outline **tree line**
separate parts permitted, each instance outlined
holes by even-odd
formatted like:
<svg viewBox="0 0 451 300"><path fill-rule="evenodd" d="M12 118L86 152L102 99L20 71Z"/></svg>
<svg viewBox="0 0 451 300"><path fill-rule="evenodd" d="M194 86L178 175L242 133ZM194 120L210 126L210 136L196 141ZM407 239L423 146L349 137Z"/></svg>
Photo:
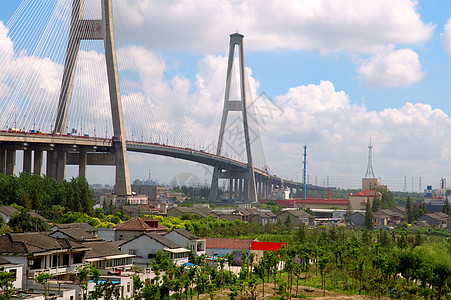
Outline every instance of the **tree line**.
<svg viewBox="0 0 451 300"><path fill-rule="evenodd" d="M33 174L23 172L19 176L0 174L0 193L2 196L0 199L0 205L6 205L17 204L27 209L44 211L49 209L53 206L58 206L63 208L67 211L82 212L92 214L93 198L93 194L86 179L82 177L77 177L70 180L58 181L50 177L43 177Z"/></svg>

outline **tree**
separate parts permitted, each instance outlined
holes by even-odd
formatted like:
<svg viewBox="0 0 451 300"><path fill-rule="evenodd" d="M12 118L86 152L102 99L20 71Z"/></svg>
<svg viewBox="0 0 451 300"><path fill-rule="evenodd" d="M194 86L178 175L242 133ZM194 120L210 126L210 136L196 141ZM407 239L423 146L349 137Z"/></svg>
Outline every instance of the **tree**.
<svg viewBox="0 0 451 300"><path fill-rule="evenodd" d="M96 289L95 293L97 297L100 297L102 293L102 288L104 287L97 287L98 284L97 284L100 279L101 274L99 270L92 266L85 266L78 269L78 273L79 285L82 290L82 298L85 299L87 298L87 294L88 282L91 280L95 282L96 284Z"/></svg>
<svg viewBox="0 0 451 300"><path fill-rule="evenodd" d="M372 211L375 212L379 211L382 207L382 205L381 198L377 197L375 197L372 203Z"/></svg>
<svg viewBox="0 0 451 300"><path fill-rule="evenodd" d="M348 201L348 206L347 204L346 212L344 216L345 220L348 221L348 220L353 213L353 210L351 205L351 201Z"/></svg>
<svg viewBox="0 0 451 300"><path fill-rule="evenodd" d="M13 284L15 280L14 275L13 273L5 271L4 271L0 273L0 286L2 293L2 299L9 300L11 299L12 294L14 291L14 286Z"/></svg>
<svg viewBox="0 0 451 300"><path fill-rule="evenodd" d="M371 208L370 202L371 201L367 200L365 216L365 223L364 225L365 229L371 230L374 228L373 217L372 206Z"/></svg>
<svg viewBox="0 0 451 300"><path fill-rule="evenodd" d="M444 204L442 212L449 215L451 214L451 208L448 201L448 196L446 196L445 199L445 206Z"/></svg>
<svg viewBox="0 0 451 300"><path fill-rule="evenodd" d="M46 300L48 298L50 281L53 277L51 274L47 273L41 273L35 278L35 282L40 284L43 286L44 290L44 296Z"/></svg>
<svg viewBox="0 0 451 300"><path fill-rule="evenodd" d="M301 222L296 232L296 239L298 243L303 244L306 242L307 229L306 228L305 224L302 222Z"/></svg>
<svg viewBox="0 0 451 300"><path fill-rule="evenodd" d="M407 197L406 208L406 215L408 224L412 224L413 220L413 213L412 202L410 196Z"/></svg>
<svg viewBox="0 0 451 300"><path fill-rule="evenodd" d="M45 231L49 229L49 225L41 219L33 217L24 210L22 210L22 211L18 213L13 215L8 223L8 226L14 231L22 232L29 231Z"/></svg>

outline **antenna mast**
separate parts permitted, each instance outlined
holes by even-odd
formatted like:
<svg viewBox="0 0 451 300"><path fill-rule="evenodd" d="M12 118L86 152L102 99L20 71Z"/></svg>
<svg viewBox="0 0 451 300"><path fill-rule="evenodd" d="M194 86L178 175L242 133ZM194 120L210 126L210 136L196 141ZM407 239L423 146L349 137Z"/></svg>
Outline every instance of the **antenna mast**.
<svg viewBox="0 0 451 300"><path fill-rule="evenodd" d="M368 158L368 164L366 174L365 173L365 178L375 178L375 177L372 164L372 149L373 147L371 143L371 137L370 139L370 143L368 147L369 151Z"/></svg>

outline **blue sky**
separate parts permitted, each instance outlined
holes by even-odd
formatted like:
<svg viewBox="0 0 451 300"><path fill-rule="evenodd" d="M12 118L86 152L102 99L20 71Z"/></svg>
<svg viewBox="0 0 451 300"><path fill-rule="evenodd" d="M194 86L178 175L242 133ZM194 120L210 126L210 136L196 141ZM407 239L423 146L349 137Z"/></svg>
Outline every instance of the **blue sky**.
<svg viewBox="0 0 451 300"><path fill-rule="evenodd" d="M279 115L267 117L260 133L267 163L274 172L291 179L301 180L302 147L305 142L308 146L308 172L311 183L321 183L329 176L330 185L346 188L360 186L360 181L366 170L369 138L374 145L373 165L376 176L396 190L402 190L405 175L409 191L414 177L414 190L419 191L419 177L422 177L422 189L428 184L437 186L441 177L450 177L447 165L451 158L451 145L447 134L451 128L451 45L444 46L445 41L451 42L450 32L445 30L446 23L451 24L451 1L435 0L325 1L200 1L176 0L172 1L122 0L117 5L124 30L122 36L150 53L156 50L165 67L164 76L172 85L181 107L197 120L192 120L194 130L202 138L215 136L208 132L216 129L204 130L221 114L221 94L223 87L229 34L238 30L245 35L245 56L250 85L255 97L263 92L272 99L274 106L282 111ZM198 166L164 158L154 158L131 154L130 159L132 178L147 178L148 169L152 169L153 177L162 182L169 182L176 173L193 172L203 181L209 179L209 174ZM16 0L3 0L0 6L0 19L5 25L21 2ZM91 171L90 181L106 183L111 180L111 171ZM215 105L208 106L202 96L206 90L215 97ZM201 86L201 82L208 82L208 86Z"/></svg>

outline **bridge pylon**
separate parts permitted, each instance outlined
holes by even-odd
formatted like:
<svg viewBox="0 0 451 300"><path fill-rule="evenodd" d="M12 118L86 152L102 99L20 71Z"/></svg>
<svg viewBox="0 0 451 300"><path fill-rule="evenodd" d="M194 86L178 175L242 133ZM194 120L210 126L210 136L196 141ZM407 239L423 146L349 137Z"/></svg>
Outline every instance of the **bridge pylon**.
<svg viewBox="0 0 451 300"><path fill-rule="evenodd" d="M113 131L113 146L115 157L116 174L115 185L115 193L122 196L131 195L131 189L126 148L126 140L123 119L122 105L119 84L117 61L113 24L113 13L112 0L101 0L101 5L102 19L98 20L90 19L83 19L83 13L85 4L85 0L73 0L70 31L61 89L58 106L58 111L55 123L55 133L64 134L67 126L69 109L70 107L73 89L75 73L80 45L80 40L103 40L104 44L110 102L112 115ZM65 168L66 162L63 155L58 155L63 158L58 160L56 170Z"/></svg>
<svg viewBox="0 0 451 300"><path fill-rule="evenodd" d="M242 117L247 159L247 167L244 174L237 174L215 167L212 176L211 188L209 198L210 202L218 200L219 191L218 188L218 180L228 178L230 181L230 197L234 200L246 202L257 202L257 193L255 175L251 147L251 141L250 137L247 110L247 103L246 94L244 53L243 40L244 36L238 33L230 34L230 42L229 51L226 83L223 112L216 154L221 156L224 142L224 136L226 128L227 119L229 112L233 111L242 112ZM239 72L240 100L231 100L230 95L233 67L236 47L238 48L239 62Z"/></svg>

